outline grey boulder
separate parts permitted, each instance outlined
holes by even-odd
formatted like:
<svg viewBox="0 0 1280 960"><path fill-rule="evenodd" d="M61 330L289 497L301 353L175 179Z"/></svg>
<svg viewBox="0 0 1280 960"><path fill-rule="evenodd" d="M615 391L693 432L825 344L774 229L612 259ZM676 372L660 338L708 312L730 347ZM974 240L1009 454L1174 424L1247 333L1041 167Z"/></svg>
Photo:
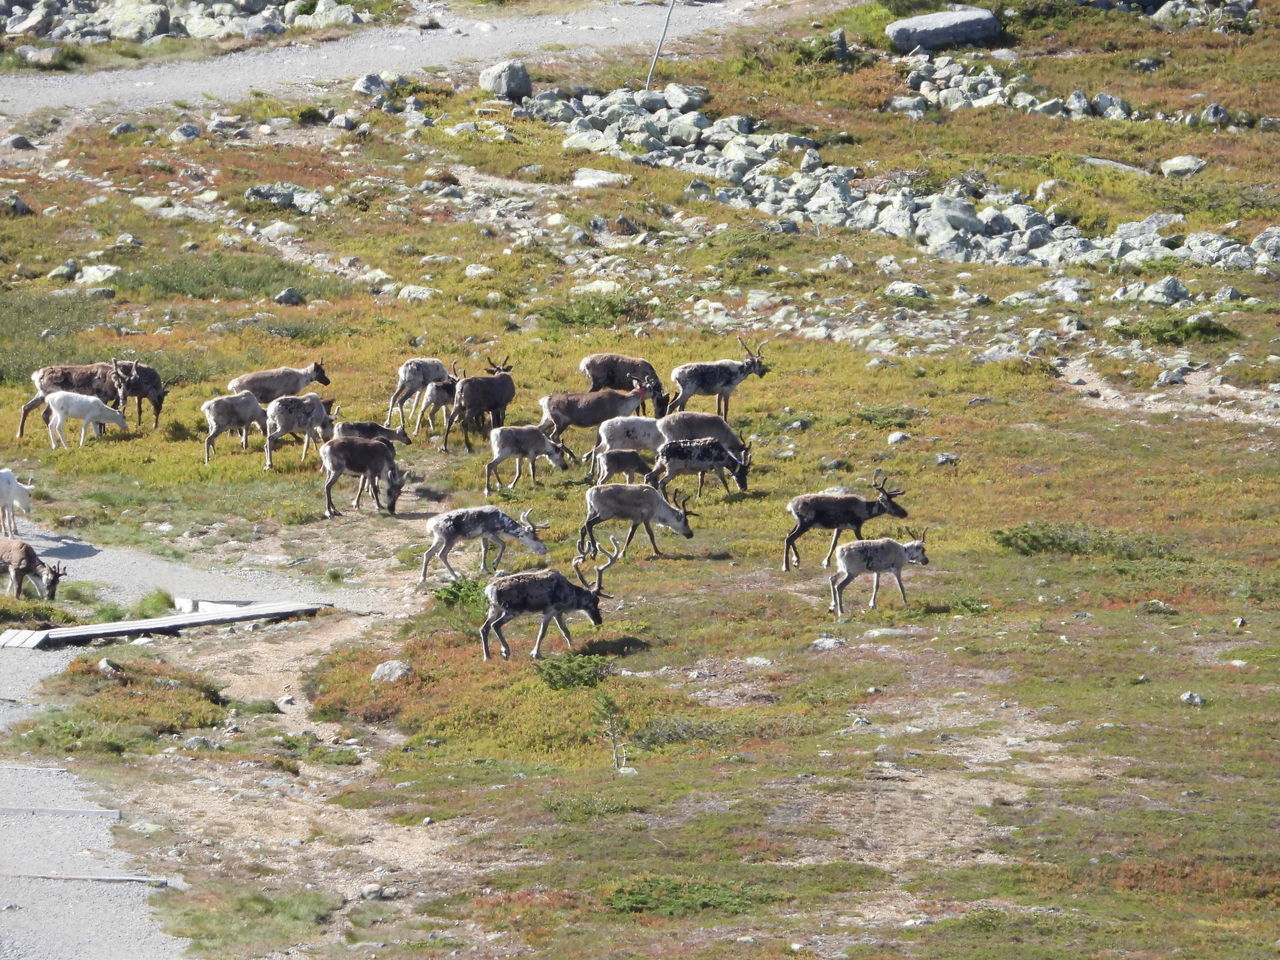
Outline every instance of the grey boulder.
<svg viewBox="0 0 1280 960"><path fill-rule="evenodd" d="M532 82L524 62L520 60L508 60L497 63L483 71L479 78L479 87L501 97L518 102L532 95Z"/></svg>
<svg viewBox="0 0 1280 960"><path fill-rule="evenodd" d="M885 33L896 50L906 52L919 47L934 49L953 45L986 42L999 36L1002 31L1000 23L990 11L972 7L963 7L951 11L920 15L893 22L886 26Z"/></svg>

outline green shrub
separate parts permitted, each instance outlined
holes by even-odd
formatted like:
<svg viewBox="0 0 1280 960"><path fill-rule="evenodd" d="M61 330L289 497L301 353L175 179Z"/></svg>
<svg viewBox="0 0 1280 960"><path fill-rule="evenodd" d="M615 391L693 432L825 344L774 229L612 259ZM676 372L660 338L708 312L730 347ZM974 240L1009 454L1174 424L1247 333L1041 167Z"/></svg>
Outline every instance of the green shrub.
<svg viewBox="0 0 1280 960"><path fill-rule="evenodd" d="M604 902L614 911L632 913L649 913L667 917L680 917L707 910L714 910L732 914L743 913L756 904L775 901L776 897L764 889L738 884L724 884L705 879L649 876L633 878L618 885L604 898Z"/></svg>
<svg viewBox="0 0 1280 960"><path fill-rule="evenodd" d="M484 584L479 581L468 578L463 578L451 582L435 590L432 595L436 600L455 610L483 619L488 607L488 602L484 595Z"/></svg>
<svg viewBox="0 0 1280 960"><path fill-rule="evenodd" d="M163 263L119 274L115 279L116 286L125 291L144 291L157 298L180 296L201 300L262 297L273 296L285 287L293 286L308 299L337 297L348 291L350 287L340 279L316 274L301 267L267 255L216 252L209 256L183 256Z"/></svg>
<svg viewBox="0 0 1280 960"><path fill-rule="evenodd" d="M1238 339L1239 334L1230 327L1209 317L1199 316L1189 322L1181 316L1170 314L1165 316L1145 318L1134 323L1115 327L1113 332L1125 340L1137 339L1148 344L1182 345L1192 342L1211 342Z"/></svg>
<svg viewBox="0 0 1280 960"><path fill-rule="evenodd" d="M540 679L551 689L558 690L576 687L595 687L610 673L612 662L606 657L597 655L568 653L564 655L535 662L535 670Z"/></svg>
<svg viewBox="0 0 1280 960"><path fill-rule="evenodd" d="M545 801L545 808L562 822L569 823L603 819L626 813L643 813L647 811L647 807L636 802L592 792L584 797L567 794L556 794Z"/></svg>
<svg viewBox="0 0 1280 960"><path fill-rule="evenodd" d="M1173 545L1152 537L1074 524L1057 524L1040 521L1031 521L1014 527L994 530L991 535L996 543L1023 555L1058 553L1070 555L1109 556L1130 560L1151 557L1171 557L1175 555Z"/></svg>
<svg viewBox="0 0 1280 960"><path fill-rule="evenodd" d="M144 596L134 607L130 614L131 618L144 619L165 616L174 611L174 600L172 594L162 589L156 589Z"/></svg>
<svg viewBox="0 0 1280 960"><path fill-rule="evenodd" d="M854 412L855 416L860 420L876 428L885 429L895 428L900 429L908 427L915 421L927 415L927 411L919 410L909 406L879 406L877 407L864 407Z"/></svg>
<svg viewBox="0 0 1280 960"><path fill-rule="evenodd" d="M566 327L609 327L626 323L643 323L652 318L652 308L638 299L620 294L593 294L575 298L567 303L554 305L543 309L541 322L552 329Z"/></svg>

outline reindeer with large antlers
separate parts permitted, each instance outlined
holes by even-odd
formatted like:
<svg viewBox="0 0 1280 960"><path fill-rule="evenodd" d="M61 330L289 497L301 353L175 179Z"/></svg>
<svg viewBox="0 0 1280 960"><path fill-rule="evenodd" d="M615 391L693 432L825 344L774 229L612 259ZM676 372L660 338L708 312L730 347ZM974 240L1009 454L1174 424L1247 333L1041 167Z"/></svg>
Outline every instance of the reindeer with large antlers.
<svg viewBox="0 0 1280 960"><path fill-rule="evenodd" d="M501 629L504 624L521 615L539 613L542 620L532 652L533 659L540 657L540 646L550 622L555 621L568 646L572 649L572 640L564 620L566 614L581 610L597 627L603 622L599 607L599 600L610 598L602 589L603 574L620 556L616 539L611 537L614 553L601 548L608 559L606 563L595 568L596 575L594 585L589 584L582 573L583 556L576 557L572 565L582 586L575 585L558 571L549 569L523 572L496 578L487 585L484 592L489 602L487 616L479 631L484 659L489 660L489 632L496 634L504 660L510 658L510 649Z"/></svg>
<svg viewBox="0 0 1280 960"><path fill-rule="evenodd" d="M823 563L824 568L829 566L842 531L851 529L858 540L862 540L862 525L870 519L883 515L904 519L908 516L907 510L895 502L895 498L905 493L905 489L886 489L887 475L881 468L873 473L872 484L878 495L876 499L871 500L852 494L818 493L798 496L788 504L787 509L795 519L795 525L784 541L784 571L789 570L792 559L799 566L800 558L795 543L805 532L814 527L834 530L830 549Z"/></svg>
<svg viewBox="0 0 1280 960"><path fill-rule="evenodd" d="M738 341L746 353L744 360L723 359L718 361L685 363L673 369L670 377L679 387L677 395L670 403L668 412L683 411L690 398L699 395L715 395L717 399L717 414L727 419L730 393L752 373L762 377L768 372L760 351L769 340L761 341L753 352L739 335Z"/></svg>
<svg viewBox="0 0 1280 960"><path fill-rule="evenodd" d="M447 419L441 448L442 452L447 452L448 436L455 422L461 421L466 452L473 452L469 436L469 428L482 432L484 417L488 416L491 428L504 426L506 409L515 396L515 385L510 373L512 366L507 357L500 363L495 363L486 356L488 362L487 375L465 377L457 382L454 405Z"/></svg>
<svg viewBox="0 0 1280 960"><path fill-rule="evenodd" d="M688 496L679 501L677 494L675 505L668 501L662 493L648 484L605 484L591 487L586 493L587 516L580 530L577 550L584 555L589 551L594 556L598 546L594 531L596 525L609 519L622 519L630 521L631 525L620 555L628 548L639 526L643 526L650 541L654 556L661 556L653 534L652 523L657 522L686 538L693 538L693 533L687 518L698 515L687 510Z"/></svg>
<svg viewBox="0 0 1280 960"><path fill-rule="evenodd" d="M482 543L481 572L488 572L488 552L490 544L496 544L498 550L491 567L496 573L507 545L506 537L514 538L531 550L536 555L545 555L548 549L538 536L538 532L549 528L550 524L537 524L530 521L531 510L525 510L517 521L495 506L484 506L471 508L460 508L434 516L426 524L426 530L434 539L424 555L419 583L425 583L428 564L433 557L438 557L453 579L459 579L459 575L449 563L448 554L460 541L479 538Z"/></svg>

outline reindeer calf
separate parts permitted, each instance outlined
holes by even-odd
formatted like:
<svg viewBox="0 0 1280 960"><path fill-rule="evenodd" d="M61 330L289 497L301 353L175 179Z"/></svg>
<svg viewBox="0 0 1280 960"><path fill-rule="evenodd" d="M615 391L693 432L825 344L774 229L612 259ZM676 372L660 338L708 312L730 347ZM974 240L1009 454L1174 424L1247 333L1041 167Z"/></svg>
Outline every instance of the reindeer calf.
<svg viewBox="0 0 1280 960"><path fill-rule="evenodd" d="M309 393L303 396L284 396L271 401L267 408L267 427L265 445L265 470L271 470L274 441L286 434L303 433L303 446L301 458L305 462L307 450L313 438L317 446L333 437L334 427L331 411L334 404L334 400L324 400L314 393Z"/></svg>
<svg viewBox="0 0 1280 960"><path fill-rule="evenodd" d="M200 408L205 416L209 432L205 439L205 464L208 464L213 451L215 438L225 431L239 430L243 450L247 450L248 426L256 424L265 436L267 432L267 412L251 391L245 390L232 395L217 397L204 402Z"/></svg>
<svg viewBox="0 0 1280 960"><path fill-rule="evenodd" d="M51 413L48 428L52 449L57 450L59 440L65 449L68 445L62 430L63 424L70 418L83 419L80 438L80 446L84 445L89 424L115 424L123 430L128 428L125 416L120 411L112 409L96 397L64 391L56 391L45 396L45 401Z"/></svg>
<svg viewBox="0 0 1280 960"><path fill-rule="evenodd" d="M905 544L889 538L851 542L840 547L836 553L838 572L831 576L831 603L828 609L838 617L844 616L843 590L860 573L869 572L873 573L873 588L869 603L871 609L875 608L881 572L892 572L896 579L904 605L906 600L901 574L902 568L909 563L928 565L929 561L925 552L925 529L918 538L908 530L913 539Z"/></svg>
<svg viewBox="0 0 1280 960"><path fill-rule="evenodd" d="M65 567L56 564L50 565L39 559L34 549L24 541L16 540L0 540L0 570L7 570L9 577L9 585L13 598L20 598L25 580L28 576L38 580L41 595L44 600L52 601L55 597L58 584L67 572Z"/></svg>
<svg viewBox="0 0 1280 960"><path fill-rule="evenodd" d="M31 514L31 493L34 487L20 482L9 468L0 469L0 534L13 537L18 536L15 510L20 510L26 514Z"/></svg>
<svg viewBox="0 0 1280 960"><path fill-rule="evenodd" d="M634 478L638 475L643 479L654 467L638 451L631 449L610 449L596 454L596 484L606 484L616 474L625 474L628 483L634 483Z"/></svg>
<svg viewBox="0 0 1280 960"><path fill-rule="evenodd" d="M687 510L687 497L673 506L656 488L642 484L613 484L592 486L586 493L587 516L580 530L577 551L584 556L589 550L593 556L599 547L593 530L599 523L612 519L630 520L631 526L619 556L624 555L638 527L643 526L650 541L654 556L661 556L653 534L652 523L657 522L686 538L693 538L693 533L687 518L697 515Z"/></svg>

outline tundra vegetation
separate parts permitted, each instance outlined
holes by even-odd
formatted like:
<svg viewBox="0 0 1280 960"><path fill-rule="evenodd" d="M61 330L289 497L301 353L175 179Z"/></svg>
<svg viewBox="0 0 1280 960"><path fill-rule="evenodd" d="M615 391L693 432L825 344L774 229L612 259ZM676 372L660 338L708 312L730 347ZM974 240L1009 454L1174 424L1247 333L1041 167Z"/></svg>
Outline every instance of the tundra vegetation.
<svg viewBox="0 0 1280 960"><path fill-rule="evenodd" d="M98 124L59 132L40 173L6 153L6 185L47 216L0 217L0 414L16 417L38 367L116 359L155 366L169 390L158 428L111 430L82 448L50 450L43 430L0 430L0 464L36 481L36 519L75 518L77 536L233 564L276 554L305 575L339 574L401 602L418 580L431 514L481 504L485 451L442 453L425 440L397 452L408 476L394 517L369 511L325 521L317 460L282 455L271 472L229 448L203 463L204 404L244 371L322 359L344 415L383 421L399 362L427 355L475 372L504 357L516 389L505 423L537 424L539 396L584 389L580 358L597 352L644 356L660 374L768 339L768 372L735 388L729 425L752 445L750 491L703 498L692 540L663 532L665 557L638 550L609 569L599 628L574 619L574 653L548 639L553 668L529 663L535 619L516 620L512 660L480 660L485 584L432 566L405 619L378 619L315 658L290 726L261 704L223 698L231 657L177 640L109 651L123 675L107 680L89 654L54 685L62 705L16 734L10 748L81 759L178 802L197 770L215 781L247 768L255 780L227 814L314 797L296 832L262 829L238 849L228 835L138 842L139 855L183 872L192 889L165 895L164 912L204 956L247 957L298 947L329 957L374 940L385 958L451 952L569 957L758 956L980 958L1172 955L1248 958L1275 941L1280 875L1269 847L1278 796L1274 690L1280 679L1276 410L1250 394L1278 381L1275 272L1225 271L1180 261L1067 268L1094 289L1083 302L1002 300L1063 278L1046 269L934 261L909 240L817 227L774 233L761 215L685 192L690 174L562 150L563 132L533 119L497 115L514 143L486 133L485 93L429 74L396 88L436 122L407 136L404 118L342 91L298 105L260 97L222 108L257 120L311 107L358 113L368 135L315 126L276 140L170 142L163 133L193 116L178 109L134 119L139 131L109 139ZM710 88L709 116L746 115L819 141L823 159L928 190L984 179L1033 197L1040 182L1058 180L1057 209L1092 231L1166 212L1246 240L1280 219L1273 130L1062 119L994 109L931 113L918 122L879 109L906 88L901 69L876 51L884 22L924 5L891 0L679 48L656 78ZM1047 91L1104 90L1150 109L1185 109L1208 100L1262 117L1280 101L1280 27L1267 11L1251 34L1162 30L1137 14L1014 0L1007 26L1023 72ZM911 524L929 528L929 565L910 568L908 594L865 609L866 576L846 594L848 621L831 621L825 530L810 536L801 568L777 569L792 497L834 489L874 500L876 469L907 490ZM487 501L514 516L532 508L548 555L509 550L502 571L571 570L587 485L578 471L546 471L538 484L494 489ZM542 64L538 83L613 88L648 69L641 58ZM120 268L114 300L49 294L76 286L46 275L95 251ZM1187 310L1107 301L1105 292L1174 273L1203 302ZM1211 165L1190 180L1147 177L1081 161L1096 156L1135 166L1191 152ZM248 188L280 180L324 197L329 210L310 214L244 199ZM236 228L239 219L294 228L305 263ZM41 601L0 599L0 618L29 624L67 613ZM368 901L335 880L377 871L401 896ZM594 191L569 186L581 166L628 174L632 182ZM1200 387L1152 387L1163 370L1202 365ZM826 37L841 26L856 45L844 66L826 57ZM149 196L211 216L158 216L130 199ZM821 339L805 314L817 310L858 337ZM380 292L373 269L423 291L420 301ZM919 283L931 299L886 299L891 278ZM400 681L371 682L375 667L394 658L410 668ZM906 539L893 517L877 516L863 535ZM1257 301L1209 301L1227 283ZM1003 343L1020 349L988 363L974 357ZM302 293L300 307L272 302L285 285ZM346 745L298 735L315 724ZM248 662L258 635L234 636Z"/></svg>

